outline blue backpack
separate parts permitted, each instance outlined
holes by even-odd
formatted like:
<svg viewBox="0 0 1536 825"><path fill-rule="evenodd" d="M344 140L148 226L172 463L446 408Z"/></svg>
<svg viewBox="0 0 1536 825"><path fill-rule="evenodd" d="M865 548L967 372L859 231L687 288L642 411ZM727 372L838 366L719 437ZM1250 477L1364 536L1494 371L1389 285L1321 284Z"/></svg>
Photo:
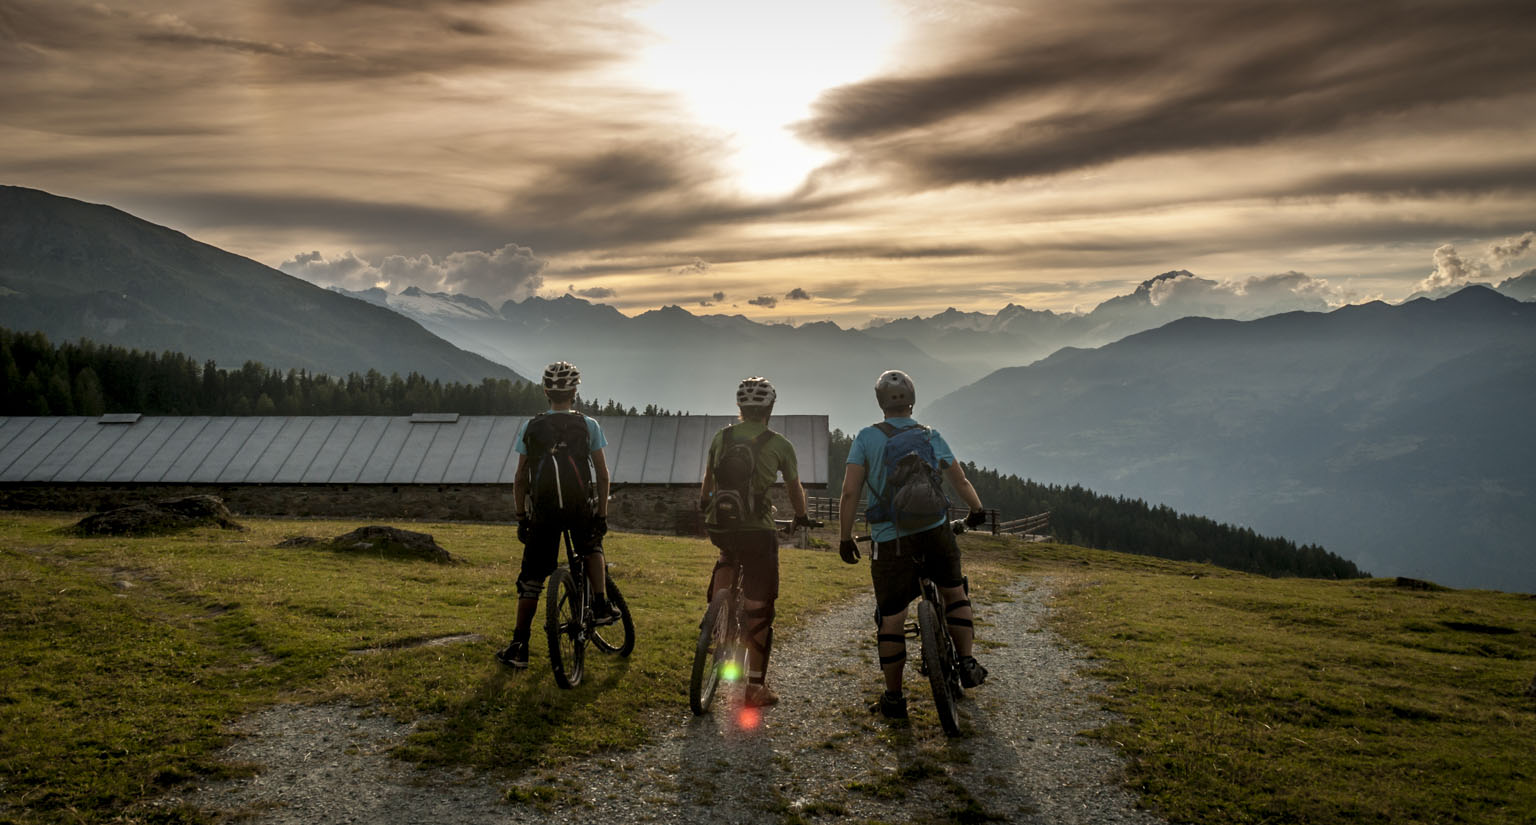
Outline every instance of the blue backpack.
<svg viewBox="0 0 1536 825"><path fill-rule="evenodd" d="M917 423L899 429L885 421L873 425L888 437L883 452L883 465L885 476L884 495L870 487L876 498L876 504L867 510L866 517L869 522L892 522L900 530L913 530L926 528L948 515L949 501L944 492L938 462L929 437L929 428Z"/></svg>

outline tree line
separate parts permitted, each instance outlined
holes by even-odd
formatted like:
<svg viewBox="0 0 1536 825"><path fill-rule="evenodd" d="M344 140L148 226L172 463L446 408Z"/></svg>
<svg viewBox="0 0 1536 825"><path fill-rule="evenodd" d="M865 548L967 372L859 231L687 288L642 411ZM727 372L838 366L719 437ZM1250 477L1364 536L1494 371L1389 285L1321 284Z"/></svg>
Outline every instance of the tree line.
<svg viewBox="0 0 1536 825"><path fill-rule="evenodd" d="M1217 566L1274 577L1285 576L1338 579L1368 576L1351 562L1316 545L1299 545L1285 538L1262 536L1249 528L1220 523L1204 517L1180 513L1165 505L1151 505L1140 499L1102 495L1077 485L1045 484L981 467L972 462L962 462L967 476L987 507L999 510L999 520L1010 520L1049 511L1053 535L1063 543L1177 560L1209 563ZM829 447L829 496L840 496L844 468L853 437L834 429ZM960 500L951 489L951 500Z"/></svg>
<svg viewBox="0 0 1536 825"><path fill-rule="evenodd" d="M535 415L549 408L540 384L488 378L478 384L444 383L413 372L404 377L375 370L338 377L298 370L281 371L250 360L237 369L221 369L212 361L199 362L187 355L169 351L156 354L83 340L54 345L40 332L14 332L0 327L0 414L11 416L96 416L108 413L140 413L146 415L403 415L432 412L455 412L465 415ZM669 415L673 413L653 404L640 409L609 399L603 404L578 398L577 407L591 415Z"/></svg>

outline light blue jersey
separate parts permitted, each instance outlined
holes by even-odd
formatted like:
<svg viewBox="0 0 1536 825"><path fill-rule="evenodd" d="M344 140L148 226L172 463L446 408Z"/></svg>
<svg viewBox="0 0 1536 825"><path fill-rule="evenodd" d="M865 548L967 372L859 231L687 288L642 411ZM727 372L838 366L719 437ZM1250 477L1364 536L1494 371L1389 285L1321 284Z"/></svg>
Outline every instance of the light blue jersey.
<svg viewBox="0 0 1536 825"><path fill-rule="evenodd" d="M606 441L600 425L594 418L584 416L588 430L589 442L589 449L594 452L606 446ZM529 420L522 423L516 435L514 450L521 455L527 455L524 439ZM577 410L562 411L550 410L549 413L563 412L568 414L583 415Z"/></svg>
<svg viewBox="0 0 1536 825"><path fill-rule="evenodd" d="M878 427L871 426L861 429L853 441L846 463L866 467L866 509L874 507L885 493L884 447L888 439ZM925 531L944 524L947 517L942 516L931 524L920 528L901 530L894 523L886 521L870 523L871 532L876 542L889 542L901 537ZM942 470L956 462L954 454L937 430L930 428L928 432L929 440ZM886 418L884 422L898 429L918 424L910 417Z"/></svg>

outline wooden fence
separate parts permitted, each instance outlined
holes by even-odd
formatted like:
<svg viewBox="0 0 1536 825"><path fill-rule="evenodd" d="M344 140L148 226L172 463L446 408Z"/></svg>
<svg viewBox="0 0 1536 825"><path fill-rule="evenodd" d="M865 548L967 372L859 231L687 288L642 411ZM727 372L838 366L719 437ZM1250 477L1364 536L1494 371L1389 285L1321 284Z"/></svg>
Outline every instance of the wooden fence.
<svg viewBox="0 0 1536 825"><path fill-rule="evenodd" d="M993 535L1012 535L1024 537L1032 541L1048 540L1050 517L1049 511L1019 519L1000 522L997 509L986 509L987 523ZM839 518L840 499L820 497L807 497L807 506L810 517L832 524ZM950 508L950 519L963 519L970 513L966 508ZM861 495L855 521L865 521L865 499Z"/></svg>

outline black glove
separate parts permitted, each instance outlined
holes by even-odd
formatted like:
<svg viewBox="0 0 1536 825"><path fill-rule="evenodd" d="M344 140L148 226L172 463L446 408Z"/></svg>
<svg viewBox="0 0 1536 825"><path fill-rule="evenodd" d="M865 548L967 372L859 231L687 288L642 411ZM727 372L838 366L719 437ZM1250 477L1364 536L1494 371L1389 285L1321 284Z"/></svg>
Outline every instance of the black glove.
<svg viewBox="0 0 1536 825"><path fill-rule="evenodd" d="M516 534L519 542L525 544L529 543L532 524L531 518L524 516L518 519L517 530Z"/></svg>
<svg viewBox="0 0 1536 825"><path fill-rule="evenodd" d="M856 564L860 557L860 551L856 542L851 539L844 539L840 541L839 549L839 553L842 560L848 564Z"/></svg>
<svg viewBox="0 0 1536 825"><path fill-rule="evenodd" d="M812 519L804 515L796 516L791 526L794 528L805 527L814 529L822 526L822 523Z"/></svg>
<svg viewBox="0 0 1536 825"><path fill-rule="evenodd" d="M966 526L973 529L983 525L987 520L987 514L985 510L972 510L965 519Z"/></svg>
<svg viewBox="0 0 1536 825"><path fill-rule="evenodd" d="M608 533L608 526L606 516L598 515L593 517L592 532L594 538L600 539Z"/></svg>

